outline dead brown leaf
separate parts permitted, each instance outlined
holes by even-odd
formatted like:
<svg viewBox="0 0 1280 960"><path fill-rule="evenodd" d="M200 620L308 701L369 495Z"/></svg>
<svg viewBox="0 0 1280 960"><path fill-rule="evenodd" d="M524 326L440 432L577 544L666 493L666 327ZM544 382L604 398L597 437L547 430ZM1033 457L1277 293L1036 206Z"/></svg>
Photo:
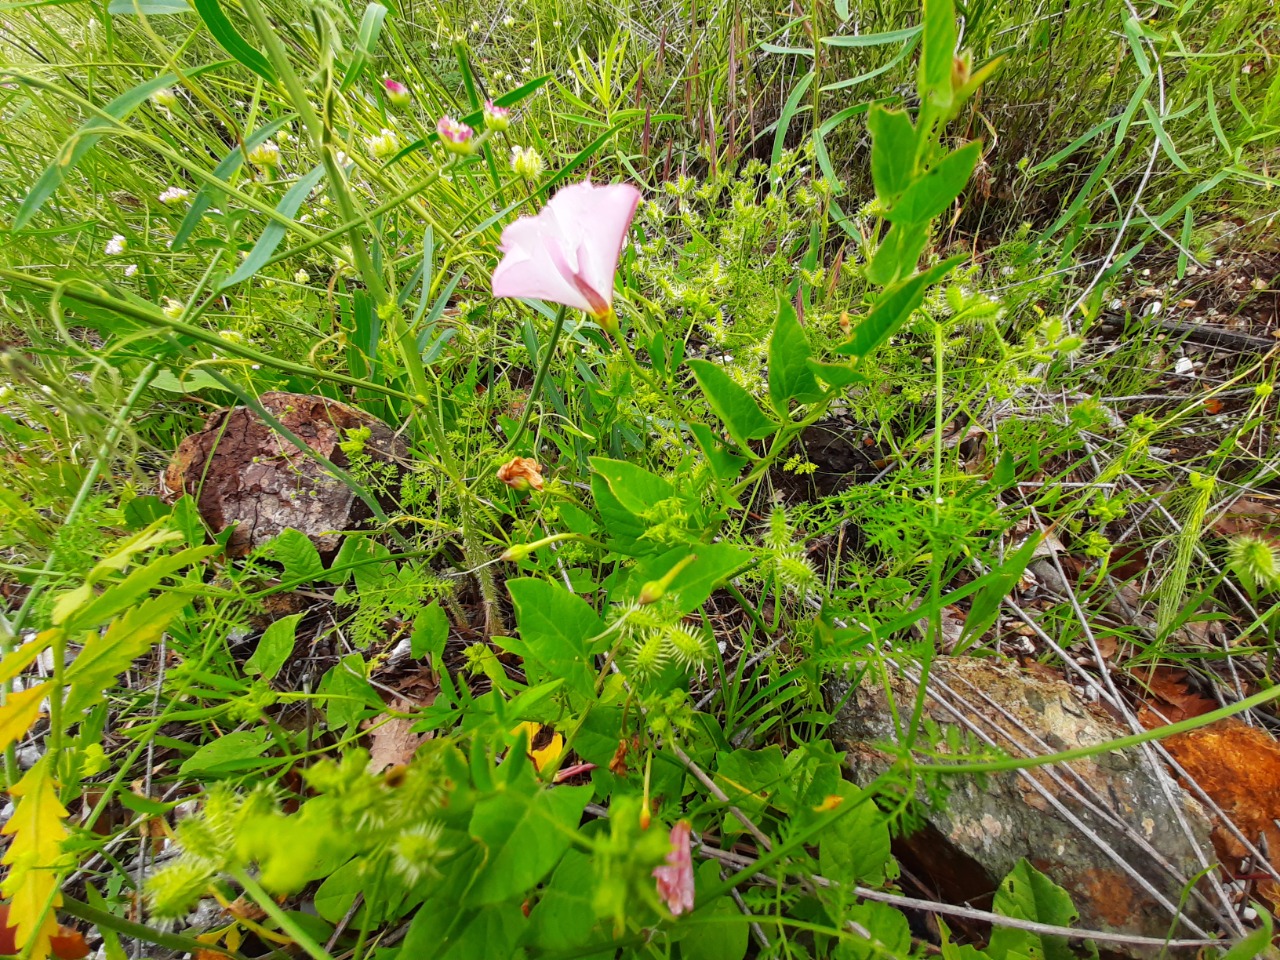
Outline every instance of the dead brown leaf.
<svg viewBox="0 0 1280 960"><path fill-rule="evenodd" d="M417 749L427 737L412 731L415 720L405 717L384 714L367 722L370 729L369 740L370 759L368 769L370 773L380 773L388 768L407 764L412 758ZM400 713L413 712L422 706L405 699L398 698L389 704L390 709Z"/></svg>
<svg viewBox="0 0 1280 960"><path fill-rule="evenodd" d="M1148 670L1139 670L1133 674L1140 700L1138 719L1148 730L1157 727L1204 715L1218 708L1219 704L1191 690L1187 681L1188 671L1161 666Z"/></svg>
<svg viewBox="0 0 1280 960"><path fill-rule="evenodd" d="M1270 735L1235 718L1229 718L1200 729L1168 738L1165 745L1177 762L1254 845L1270 853L1273 867L1280 867L1280 829L1276 821L1280 816L1280 745ZM1249 872L1246 850L1233 833L1220 823L1215 826L1212 838L1217 854L1225 865L1236 873ZM1280 904L1280 885L1267 878L1258 885L1258 892L1274 905Z"/></svg>

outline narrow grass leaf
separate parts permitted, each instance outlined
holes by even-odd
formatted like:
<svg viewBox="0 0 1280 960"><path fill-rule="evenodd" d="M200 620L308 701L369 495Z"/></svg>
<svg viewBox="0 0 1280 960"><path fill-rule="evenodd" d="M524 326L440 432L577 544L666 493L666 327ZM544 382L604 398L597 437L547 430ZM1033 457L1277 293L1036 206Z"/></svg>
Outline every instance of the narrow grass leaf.
<svg viewBox="0 0 1280 960"><path fill-rule="evenodd" d="M340 91L345 92L351 88L364 72L370 62L375 58L377 43L388 11L386 7L377 2L367 4L360 26L354 53L340 84Z"/></svg>
<svg viewBox="0 0 1280 960"><path fill-rule="evenodd" d="M218 0L192 0L197 12L217 43L237 61L273 85L278 83L274 71L266 57L258 50L249 44L226 16Z"/></svg>
<svg viewBox="0 0 1280 960"><path fill-rule="evenodd" d="M1157 139L1161 148L1173 163L1184 172L1190 174L1191 170L1179 155L1165 129L1157 110L1148 100L1144 99L1142 104Z"/></svg>
<svg viewBox="0 0 1280 960"><path fill-rule="evenodd" d="M219 286L219 290L224 290L254 276L265 264L285 236L286 226L274 220L266 225L259 239L244 262ZM324 175L324 165L316 166L292 185L276 207L276 212L292 220L304 201Z"/></svg>
<svg viewBox="0 0 1280 960"><path fill-rule="evenodd" d="M1143 42L1140 23L1131 15L1123 22L1123 31L1126 37L1135 62L1143 77L1150 77L1152 73L1151 65L1143 48Z"/></svg>
<svg viewBox="0 0 1280 960"><path fill-rule="evenodd" d="M843 89L860 84L886 73L893 69L913 52L919 44L919 29L916 33L907 41L899 52L887 63L870 71L826 85L820 88L824 92Z"/></svg>
<svg viewBox="0 0 1280 960"><path fill-rule="evenodd" d="M115 125L101 117L93 117L86 121L59 149L55 158L46 168L20 205L13 221L13 230L21 230L26 226L61 184L65 175L76 167L103 135L116 129ZM122 122L157 91L174 84L178 78L174 73L167 73L136 86L115 98L102 108L102 112L114 120ZM187 71L187 77L193 78L210 70L225 66L225 61Z"/></svg>
<svg viewBox="0 0 1280 960"><path fill-rule="evenodd" d="M919 35L923 29L922 24L908 28L871 34L855 35L839 35L820 38L820 42L824 45L841 48L860 48L890 44L911 39Z"/></svg>
<svg viewBox="0 0 1280 960"><path fill-rule="evenodd" d="M151 16L192 13L192 7L184 0L111 0L107 11L110 16Z"/></svg>
<svg viewBox="0 0 1280 960"><path fill-rule="evenodd" d="M785 148L786 137L792 120L799 110L801 101L815 78L815 72L810 69L796 84L784 105L777 122L771 156L770 166L775 168L779 165Z"/></svg>
<svg viewBox="0 0 1280 960"><path fill-rule="evenodd" d="M205 214L219 197L219 192L216 187L205 183L194 197L169 247L173 250L180 250L187 244ZM243 166L245 154L238 144L222 160L214 169L213 177L225 182ZM279 129L293 120L297 115L290 114L261 127L245 139L244 148L250 151L274 135Z"/></svg>

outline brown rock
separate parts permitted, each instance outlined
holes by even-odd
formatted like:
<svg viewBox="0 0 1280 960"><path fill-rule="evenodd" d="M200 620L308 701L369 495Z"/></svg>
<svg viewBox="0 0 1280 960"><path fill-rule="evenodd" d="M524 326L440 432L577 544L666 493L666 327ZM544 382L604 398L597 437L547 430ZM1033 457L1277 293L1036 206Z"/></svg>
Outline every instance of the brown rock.
<svg viewBox="0 0 1280 960"><path fill-rule="evenodd" d="M338 549L341 531L357 527L372 516L372 509L327 467L271 427L249 408L242 405L212 416L201 431L183 440L162 479L162 494L170 503L186 492L195 498L201 515L215 533L237 524L227 548L230 556L243 556L289 527L308 535L322 554ZM268 391L258 399L265 409L315 452L345 470L351 460L339 445L351 439L351 431L368 429L362 455L397 472L407 457L407 446L381 421L344 403L317 396Z"/></svg>
<svg viewBox="0 0 1280 960"><path fill-rule="evenodd" d="M950 792L943 807L929 811L923 829L899 841L894 851L913 874L927 878L947 901L988 908L999 882L1024 857L1072 896L1081 929L1162 938L1167 935L1186 880L1216 860L1209 842L1209 824L1201 807L1139 749L1109 752L1051 768L1037 768L976 777L962 773L943 779ZM1066 681L1046 670L1031 674L1014 665L983 659L938 657L934 662L924 714L929 725L916 742L946 754L949 734L960 737L965 753L992 750L984 736L1009 755L1042 755L1105 742L1129 734L1103 710L1085 703ZM864 785L888 768L891 757L874 746L896 741L895 721L883 686L872 678L851 690L847 681L831 681L826 692L829 704L843 703L828 734L848 756L848 776ZM1216 927L1202 880L1181 916L1211 933ZM898 673L890 686L902 724L912 715L916 684ZM1155 949L1107 945L1111 956L1155 957ZM1180 919L1173 936L1197 936ZM1189 840L1179 823L1179 813L1192 832ZM1165 791L1167 786L1181 810L1175 810Z"/></svg>

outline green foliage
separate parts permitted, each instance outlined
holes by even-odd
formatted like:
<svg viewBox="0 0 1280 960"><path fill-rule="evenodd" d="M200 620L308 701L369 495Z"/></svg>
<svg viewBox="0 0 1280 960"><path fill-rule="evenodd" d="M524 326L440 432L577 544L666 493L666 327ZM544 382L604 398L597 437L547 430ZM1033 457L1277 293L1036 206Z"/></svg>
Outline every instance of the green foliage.
<svg viewBox="0 0 1280 960"><path fill-rule="evenodd" d="M18 5L0 85L8 226L0 260L0 446L13 488L0 491L2 745L8 783L19 793L16 746L31 740L53 761L37 768L42 791L81 813L44 837L43 883L85 878L108 938L158 936L202 900L252 899L264 914L205 934L234 950L244 936L316 959L439 956L909 956L916 947L903 912L856 893L897 879L889 838L946 798L949 779L917 770L941 751L999 763L995 750L922 721L876 782L854 788L827 733L829 674L885 670L884 654L989 653L1038 540L1006 550L1032 520L1055 526L1104 581L1120 529L1163 504L1121 481L1177 476L1165 461L1189 409L1117 414L1117 398L1163 388L1149 332L1096 348L1105 284L1067 279L1115 239L1110 274L1175 233L1178 279L1212 247L1206 211L1263 209L1280 102L1249 58L1270 39L1252 1L1212 17L1188 3L1136 21L1121 3L967 6L961 51L953 3L689 9L655 36L623 10L530 2L502 23L452 0L405 12L378 4L113 1L102 24L75 5ZM330 472L370 514L331 557L294 529L238 558L204 527L197 497L161 501L153 475L209 411L274 389L338 398L384 420L406 443L405 463L374 463L368 428L345 431L327 454ZM645 195L619 268L614 328L539 303L494 300L487 286L502 228L585 174L642 185ZM1191 498L1168 498L1181 523L1157 621L1166 646L1216 587L1200 549L1215 489L1208 478ZM1234 437L1205 457L1203 477L1268 470L1269 394L1257 393ZM1043 923L1075 922L1066 894L1024 863L1000 887L997 912ZM1225 557L1273 650L1277 618L1263 607L1276 567L1260 540L1239 537ZM177 856L149 876L139 928L131 856L178 802ZM1067 956L1059 940L999 926L985 951L946 944L947 956ZM670 829L690 826L692 911L663 896L653 871L682 863ZM541 485L506 486L494 472L517 452L539 461ZM445 151L436 124L446 114L476 127L471 151ZM1092 485L1075 478L1083 460L1105 464ZM958 641L941 627L959 609L966 621ZM27 920L53 916L46 894Z"/></svg>

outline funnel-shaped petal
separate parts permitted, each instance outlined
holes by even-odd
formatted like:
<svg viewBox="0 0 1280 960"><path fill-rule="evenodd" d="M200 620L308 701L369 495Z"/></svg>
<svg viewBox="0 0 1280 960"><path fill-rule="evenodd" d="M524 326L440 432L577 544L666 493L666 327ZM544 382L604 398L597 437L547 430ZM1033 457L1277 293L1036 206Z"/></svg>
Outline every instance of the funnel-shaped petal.
<svg viewBox="0 0 1280 960"><path fill-rule="evenodd" d="M498 297L537 298L583 310L599 320L612 317L613 281L620 253L640 199L639 190L627 184L596 186L587 181L561 189L536 216L519 218L503 231L500 249L504 256L492 277L492 293Z"/></svg>

